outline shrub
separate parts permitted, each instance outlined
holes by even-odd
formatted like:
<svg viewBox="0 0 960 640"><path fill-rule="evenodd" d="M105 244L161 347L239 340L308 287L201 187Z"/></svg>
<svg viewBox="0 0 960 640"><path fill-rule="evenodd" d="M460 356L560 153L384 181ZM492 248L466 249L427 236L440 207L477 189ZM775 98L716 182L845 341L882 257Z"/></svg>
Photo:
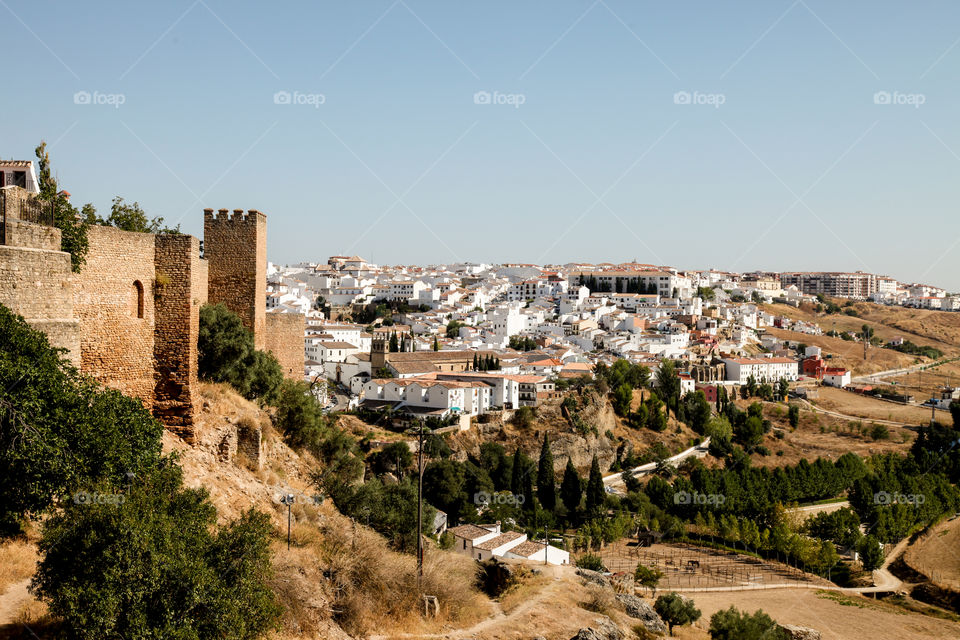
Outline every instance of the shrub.
<svg viewBox="0 0 960 640"><path fill-rule="evenodd" d="M699 619L701 614L700 610L696 608L692 600L686 599L674 592L659 596L655 602L654 607L657 614L667 623L670 635L672 635L673 627L679 625L681 626L692 623Z"/></svg>
<svg viewBox="0 0 960 640"><path fill-rule="evenodd" d="M768 615L760 609L752 614L738 611L733 605L729 609L716 612L710 619L709 633L712 640L786 640L790 638L789 634L783 629Z"/></svg>
<svg viewBox="0 0 960 640"><path fill-rule="evenodd" d="M198 374L202 378L217 382L230 383L240 394L249 399L261 398L268 401L273 399L283 379L282 370L274 355L255 349L252 335L244 326L240 318L223 304L203 306L200 311L200 324L198 338Z"/></svg>
<svg viewBox="0 0 960 640"><path fill-rule="evenodd" d="M576 560L576 566L583 569L601 572L606 572L607 570L601 557L597 555L588 553L581 556Z"/></svg>
<svg viewBox="0 0 960 640"><path fill-rule="evenodd" d="M889 429L885 425L879 424L873 424L870 431L870 436L874 441L883 440L888 440L890 436Z"/></svg>
<svg viewBox="0 0 960 640"><path fill-rule="evenodd" d="M48 510L58 496L69 494L84 484L102 481L123 482L126 472L143 473L154 465L160 450L163 427L137 400L126 397L117 391L104 389L81 375L62 358L62 350L51 347L45 335L30 328L22 319L0 304L0 534L18 532L22 518L38 515Z"/></svg>
<svg viewBox="0 0 960 640"><path fill-rule="evenodd" d="M181 469L173 464L163 466L133 484L130 490L119 496L123 502L64 503L64 509L46 523L39 546L44 555L33 582L37 593L49 602L50 611L62 619L73 637L85 639L112 637L143 638L255 638L276 625L281 609L266 583L271 574L269 539L271 528L268 516L251 510L227 526L215 530L216 512L203 489L183 489ZM94 489L111 492L109 485L98 485Z"/></svg>

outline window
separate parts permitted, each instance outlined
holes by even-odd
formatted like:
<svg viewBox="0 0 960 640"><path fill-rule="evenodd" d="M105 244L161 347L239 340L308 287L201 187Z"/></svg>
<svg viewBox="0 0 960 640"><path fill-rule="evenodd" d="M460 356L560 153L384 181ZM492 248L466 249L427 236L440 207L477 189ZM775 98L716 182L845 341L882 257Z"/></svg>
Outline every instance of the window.
<svg viewBox="0 0 960 640"><path fill-rule="evenodd" d="M144 318L144 289L142 283L138 280L133 283L134 292L133 290L132 312L136 314L136 317L140 319Z"/></svg>

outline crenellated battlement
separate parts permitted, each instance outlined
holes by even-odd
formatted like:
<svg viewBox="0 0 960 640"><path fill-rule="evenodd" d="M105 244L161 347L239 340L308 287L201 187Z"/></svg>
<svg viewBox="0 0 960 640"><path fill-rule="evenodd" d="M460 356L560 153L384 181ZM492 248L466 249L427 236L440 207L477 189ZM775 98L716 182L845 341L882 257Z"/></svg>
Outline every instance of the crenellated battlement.
<svg viewBox="0 0 960 640"><path fill-rule="evenodd" d="M211 208L204 208L204 220L205 226L212 224L257 224L266 222L266 215L258 210L228 209L221 209L215 210Z"/></svg>

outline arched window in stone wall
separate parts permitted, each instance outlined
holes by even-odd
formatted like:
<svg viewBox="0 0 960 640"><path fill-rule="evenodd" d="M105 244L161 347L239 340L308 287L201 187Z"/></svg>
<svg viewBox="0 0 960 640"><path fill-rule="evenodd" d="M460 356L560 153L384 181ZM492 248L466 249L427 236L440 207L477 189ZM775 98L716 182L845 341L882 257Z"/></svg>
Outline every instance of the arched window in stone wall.
<svg viewBox="0 0 960 640"><path fill-rule="evenodd" d="M136 317L141 319L144 318L144 288L140 280L138 280L133 283L133 290L132 310L136 315Z"/></svg>

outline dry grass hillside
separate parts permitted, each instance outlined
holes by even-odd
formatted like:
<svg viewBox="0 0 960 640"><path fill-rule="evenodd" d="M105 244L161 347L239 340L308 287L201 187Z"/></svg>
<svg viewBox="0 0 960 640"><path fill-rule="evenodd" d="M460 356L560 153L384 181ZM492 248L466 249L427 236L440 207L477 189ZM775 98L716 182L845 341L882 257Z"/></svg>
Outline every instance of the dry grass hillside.
<svg viewBox="0 0 960 640"><path fill-rule="evenodd" d="M921 346L933 346L951 357L960 354L960 314L880 305L872 303L859 302L843 308L855 310L857 317L843 312L829 315L815 312L814 305L804 303L798 308L782 304L762 305L767 312L789 318L818 324L825 331L860 332L864 323L872 327L876 336L886 341L899 337ZM835 355L834 362L850 369L856 374L865 374L887 369L903 367L928 360L889 349L871 348L864 362L862 344L826 336L815 336L776 329L767 329L771 334L781 338L819 346L826 352ZM836 304L844 305L846 301L836 300Z"/></svg>

